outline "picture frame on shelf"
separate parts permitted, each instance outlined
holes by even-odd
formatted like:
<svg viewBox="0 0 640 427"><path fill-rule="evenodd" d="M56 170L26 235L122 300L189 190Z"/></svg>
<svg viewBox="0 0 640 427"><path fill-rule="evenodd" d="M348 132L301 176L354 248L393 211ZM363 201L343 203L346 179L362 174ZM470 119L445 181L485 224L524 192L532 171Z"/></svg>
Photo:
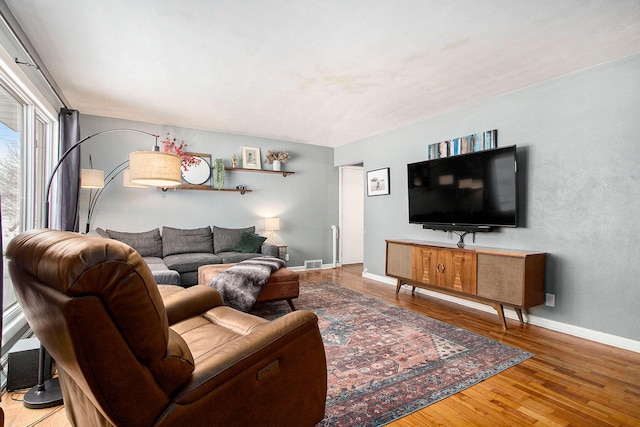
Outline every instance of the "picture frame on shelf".
<svg viewBox="0 0 640 427"><path fill-rule="evenodd" d="M389 168L382 168L374 170L367 171L366 175L367 179L367 196L390 195L390 177Z"/></svg>
<svg viewBox="0 0 640 427"><path fill-rule="evenodd" d="M261 161L260 148L256 147L252 147L242 146L242 167L246 169L252 169L261 170Z"/></svg>
<svg viewBox="0 0 640 427"><path fill-rule="evenodd" d="M202 153L189 152L184 154L192 156L200 161L198 164L187 166L181 170L181 174L183 183L187 184L208 186L212 186L211 177L212 177L211 168L212 162L210 154Z"/></svg>

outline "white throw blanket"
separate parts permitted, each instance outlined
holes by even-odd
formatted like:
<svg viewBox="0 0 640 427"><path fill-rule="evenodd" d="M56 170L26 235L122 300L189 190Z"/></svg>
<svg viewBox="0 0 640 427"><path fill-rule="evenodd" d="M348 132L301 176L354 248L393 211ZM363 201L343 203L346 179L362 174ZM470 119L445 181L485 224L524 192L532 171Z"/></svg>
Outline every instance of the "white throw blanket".
<svg viewBox="0 0 640 427"><path fill-rule="evenodd" d="M274 257L264 256L242 261L211 278L208 285L219 291L224 302L228 306L246 312L251 309L261 292L263 287L268 281L272 273L285 266L284 260Z"/></svg>

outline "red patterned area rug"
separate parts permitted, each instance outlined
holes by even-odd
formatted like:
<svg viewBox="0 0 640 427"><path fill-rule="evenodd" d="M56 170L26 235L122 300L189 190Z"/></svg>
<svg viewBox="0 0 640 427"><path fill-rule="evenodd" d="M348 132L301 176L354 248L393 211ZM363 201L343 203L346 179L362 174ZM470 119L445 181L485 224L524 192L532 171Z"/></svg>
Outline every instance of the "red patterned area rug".
<svg viewBox="0 0 640 427"><path fill-rule="evenodd" d="M312 310L317 314L326 352L328 372L328 389L326 414L321 426L380 426L405 416L480 382L533 356L528 353L442 322L392 305L331 283L315 283L301 286L299 299L295 302L296 308ZM290 310L284 301L257 305L251 312L266 318L277 318Z"/></svg>

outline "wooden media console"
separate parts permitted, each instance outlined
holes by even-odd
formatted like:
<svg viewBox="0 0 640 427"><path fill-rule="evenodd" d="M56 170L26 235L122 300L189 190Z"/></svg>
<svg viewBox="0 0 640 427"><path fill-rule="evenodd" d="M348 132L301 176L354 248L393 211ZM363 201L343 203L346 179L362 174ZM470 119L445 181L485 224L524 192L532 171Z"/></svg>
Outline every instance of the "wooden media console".
<svg viewBox="0 0 640 427"><path fill-rule="evenodd" d="M386 275L397 279L396 294L404 284L412 285L414 291L418 287L492 305L496 310L504 328L508 327L504 315L504 305L513 307L521 323L525 323L521 311L544 303L545 253L519 250L475 247L471 248L460 248L455 245L411 240L386 240Z"/></svg>

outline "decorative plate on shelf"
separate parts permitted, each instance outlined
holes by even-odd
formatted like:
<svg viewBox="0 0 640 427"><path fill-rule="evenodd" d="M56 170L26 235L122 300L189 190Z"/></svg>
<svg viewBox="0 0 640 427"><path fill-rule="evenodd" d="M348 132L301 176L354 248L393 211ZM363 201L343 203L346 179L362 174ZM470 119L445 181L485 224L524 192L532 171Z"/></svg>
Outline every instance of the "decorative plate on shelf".
<svg viewBox="0 0 640 427"><path fill-rule="evenodd" d="M186 170L182 169L182 177L185 182L189 184L201 185L207 183L211 176L211 156L206 154L196 153L188 153L201 161L195 165L188 166Z"/></svg>

